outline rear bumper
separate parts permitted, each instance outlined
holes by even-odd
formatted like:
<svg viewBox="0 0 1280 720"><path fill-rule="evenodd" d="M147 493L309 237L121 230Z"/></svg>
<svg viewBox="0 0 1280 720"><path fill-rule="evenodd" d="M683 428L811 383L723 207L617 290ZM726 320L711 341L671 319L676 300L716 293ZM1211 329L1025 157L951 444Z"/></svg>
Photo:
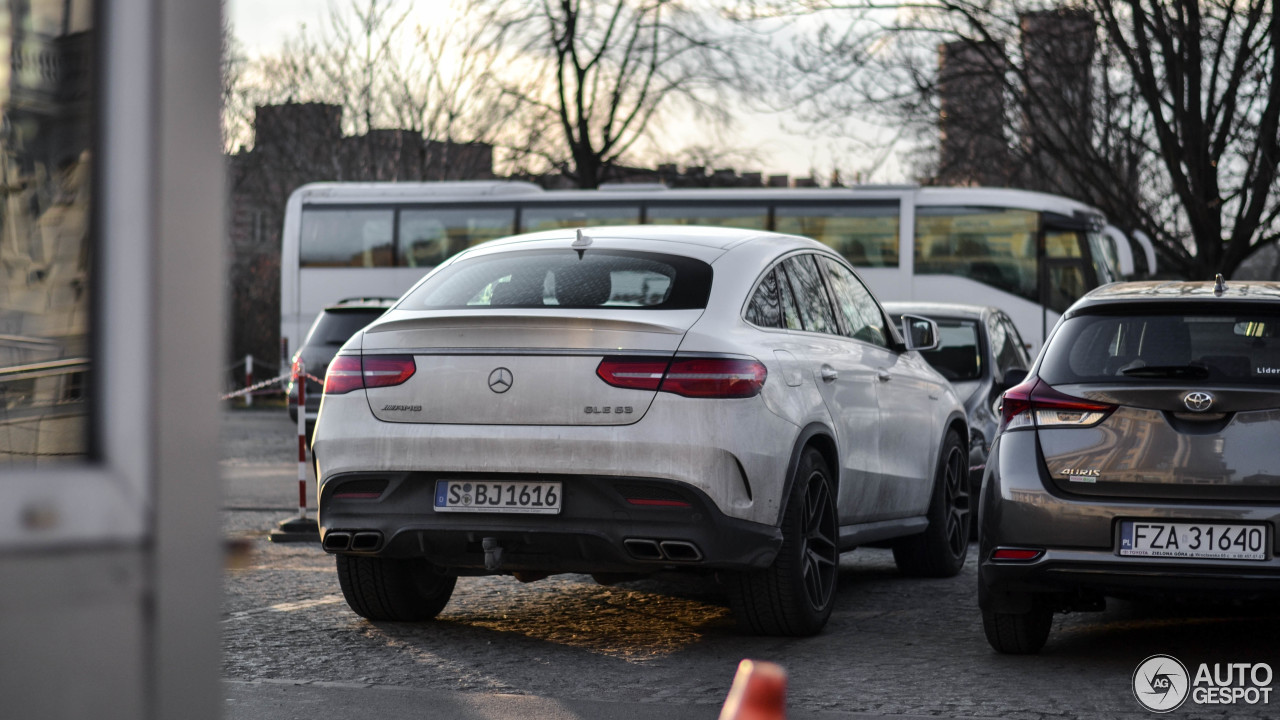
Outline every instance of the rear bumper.
<svg viewBox="0 0 1280 720"><path fill-rule="evenodd" d="M1239 600L1280 595L1280 507L1258 503L1165 501L1110 499L1066 495L1054 487L1045 476L1033 432L1005 434L994 444L988 464L980 506L980 603L999 603L1004 593L1048 592L1075 595L1189 597ZM1118 553L1120 521L1126 519L1253 524L1268 528L1268 559L1259 561L1126 557ZM1029 548L1043 552L1033 561L993 561L992 552L999 547Z"/></svg>
<svg viewBox="0 0 1280 720"><path fill-rule="evenodd" d="M569 426L428 424L377 421L361 392L324 397L312 444L322 485L332 477L353 473L438 473L487 475L502 474L530 474L604 478L638 477L679 482L707 498L711 506L726 516L762 525L776 525L780 516L789 460L800 429L767 410L759 397L737 400L703 401L662 394L638 422L625 425Z"/></svg>
<svg viewBox="0 0 1280 720"><path fill-rule="evenodd" d="M562 510L557 515L525 515L437 512L433 508L436 481L441 473L404 472L400 473L346 473L326 478L320 487L319 512L322 545L328 552L393 557L422 557L443 568L462 573L501 572L530 572L631 573L683 568L727 569L768 567L782 542L778 528L731 518L720 512L705 494L681 483L661 479L572 475L540 475L482 474L477 480L559 480L562 484ZM684 505L640 505L629 498L659 498ZM346 486L377 497L334 497ZM448 478L467 480L467 474L448 473Z"/></svg>

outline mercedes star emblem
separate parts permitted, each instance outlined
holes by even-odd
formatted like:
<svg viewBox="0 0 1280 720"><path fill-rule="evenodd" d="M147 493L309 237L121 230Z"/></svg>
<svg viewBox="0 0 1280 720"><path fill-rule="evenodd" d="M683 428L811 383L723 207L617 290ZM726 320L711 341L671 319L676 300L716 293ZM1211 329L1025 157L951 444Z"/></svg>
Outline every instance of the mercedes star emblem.
<svg viewBox="0 0 1280 720"><path fill-rule="evenodd" d="M1195 391L1187 394L1184 398L1184 403L1189 410L1196 412L1204 412L1210 408L1214 400L1213 396L1209 393L1201 391Z"/></svg>
<svg viewBox="0 0 1280 720"><path fill-rule="evenodd" d="M513 381L513 376L510 370L504 367L500 367L493 370L488 377L488 386L494 392L499 394L504 393L511 388Z"/></svg>

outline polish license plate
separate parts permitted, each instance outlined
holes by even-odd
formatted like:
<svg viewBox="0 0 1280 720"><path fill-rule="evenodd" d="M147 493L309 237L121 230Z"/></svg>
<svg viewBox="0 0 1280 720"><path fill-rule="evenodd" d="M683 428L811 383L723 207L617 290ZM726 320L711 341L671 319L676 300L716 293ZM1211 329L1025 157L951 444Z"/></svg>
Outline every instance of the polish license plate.
<svg viewBox="0 0 1280 720"><path fill-rule="evenodd" d="M561 482L528 482L437 480L434 507L437 512L506 513L520 514L557 514L561 512L562 493Z"/></svg>
<svg viewBox="0 0 1280 720"><path fill-rule="evenodd" d="M1256 525L1143 521L1122 521L1121 526L1119 555L1125 556L1233 560L1266 560L1269 541L1266 526Z"/></svg>

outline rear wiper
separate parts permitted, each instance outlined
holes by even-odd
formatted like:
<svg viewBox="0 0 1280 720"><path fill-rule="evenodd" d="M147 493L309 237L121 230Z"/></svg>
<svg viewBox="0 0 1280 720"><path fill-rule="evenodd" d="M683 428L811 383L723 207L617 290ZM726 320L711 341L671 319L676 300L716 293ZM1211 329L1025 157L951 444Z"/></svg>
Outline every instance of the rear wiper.
<svg viewBox="0 0 1280 720"><path fill-rule="evenodd" d="M1190 379L1205 379L1209 377L1209 371L1204 367L1188 365L1189 366L1147 366L1131 368L1123 370L1122 374L1129 377L1153 378Z"/></svg>

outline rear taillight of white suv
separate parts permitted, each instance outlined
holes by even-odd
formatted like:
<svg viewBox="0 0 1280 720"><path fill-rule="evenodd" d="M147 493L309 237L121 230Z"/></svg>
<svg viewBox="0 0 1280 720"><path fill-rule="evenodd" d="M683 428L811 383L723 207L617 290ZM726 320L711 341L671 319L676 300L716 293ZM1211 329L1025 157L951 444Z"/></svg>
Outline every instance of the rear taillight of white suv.
<svg viewBox="0 0 1280 720"><path fill-rule="evenodd" d="M763 387L767 374L765 366L756 360L740 358L692 357L677 357L670 361L647 358L606 357L597 368L597 375L611 386L634 389L655 390L694 398L748 398L757 395Z"/></svg>
<svg viewBox="0 0 1280 720"><path fill-rule="evenodd" d="M1005 392L1001 401L1001 424L998 432L1037 428L1058 427L1091 427L1101 422L1115 409L1115 405L1088 400L1065 395L1036 378L1032 377Z"/></svg>
<svg viewBox="0 0 1280 720"><path fill-rule="evenodd" d="M367 356L339 355L331 362L325 376L324 393L330 395L343 394L358 389L395 386L406 382L416 372L416 365L412 356L404 355L377 355Z"/></svg>

